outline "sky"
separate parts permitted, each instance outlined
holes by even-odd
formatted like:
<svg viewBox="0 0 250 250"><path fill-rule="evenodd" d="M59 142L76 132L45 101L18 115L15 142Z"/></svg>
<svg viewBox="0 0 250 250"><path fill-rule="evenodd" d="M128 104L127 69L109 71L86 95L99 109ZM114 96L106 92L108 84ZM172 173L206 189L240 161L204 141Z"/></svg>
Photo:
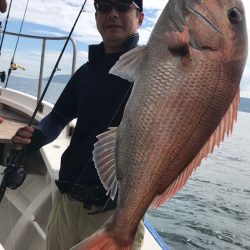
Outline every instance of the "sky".
<svg viewBox="0 0 250 250"><path fill-rule="evenodd" d="M29 0L27 11L22 31L23 34L37 35L42 36L67 36L72 27L84 1L84 0ZM73 38L76 42L77 48L77 61L76 66L77 68L87 61L87 54L88 45L101 42L101 38L96 29L94 14L93 0L87 0L87 3L73 34ZM13 72L13 75L34 78L39 78L39 68L41 53L42 42L38 40L33 40L25 38L20 38L15 57L15 62L20 65L26 68L26 70L18 70ZM145 17L144 22L139 31L140 37L139 44L146 44L152 30L162 10L166 4L168 0L144 0L144 9ZM19 32L25 9L27 0L12 0L12 5L7 30L11 32ZM46 44L45 65L43 73L44 77L49 77L63 46L64 42L49 41ZM17 37L6 35L4 41L0 58L0 71L7 71L15 48ZM72 46L69 44L59 66L59 70L56 74L70 74L71 70L72 54ZM242 78L241 89L241 95L250 98L250 55ZM250 0L242 0L245 6L248 26L248 33L250 30ZM0 16L3 27L7 13Z"/></svg>

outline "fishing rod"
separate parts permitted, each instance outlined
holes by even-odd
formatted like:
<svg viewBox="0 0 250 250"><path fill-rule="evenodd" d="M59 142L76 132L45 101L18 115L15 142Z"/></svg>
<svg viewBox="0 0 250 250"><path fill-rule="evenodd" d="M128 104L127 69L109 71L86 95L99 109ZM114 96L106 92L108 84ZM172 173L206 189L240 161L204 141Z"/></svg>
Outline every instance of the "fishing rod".
<svg viewBox="0 0 250 250"><path fill-rule="evenodd" d="M0 203L4 195L7 187L12 188L10 189L15 189L20 186L23 182L27 174L27 169L21 164L19 163L23 163L22 159L22 155L20 150L14 150L11 154L7 159L6 162L7 164L5 169L3 173L3 178L0 187ZM14 60L20 36L25 18L27 12L29 1L30 0L27 0L25 10L21 24L19 32L13 55L8 72L7 80L5 85L5 89L7 87L8 81L13 68ZM11 0L9 8L6 22L4 31L4 35L6 33L7 21L9 19L9 15L12 3L12 0ZM2 37L0 51L1 52L4 36ZM4 79L5 77L5 71L4 73ZM1 75L2 76L3 72Z"/></svg>
<svg viewBox="0 0 250 250"><path fill-rule="evenodd" d="M9 16L12 4L12 0L10 2L8 11L6 19L4 28L3 33L1 40L0 47L0 55L1 57L2 46L4 39L6 31L7 23L8 25Z"/></svg>
<svg viewBox="0 0 250 250"><path fill-rule="evenodd" d="M4 29L1 37L0 48L0 55L1 57L2 47L3 43L6 32L6 28L8 23L9 17L10 12L12 4L12 0L11 0L9 6L6 19ZM5 71L0 71L0 80L1 82L5 82L5 80L6 76Z"/></svg>
<svg viewBox="0 0 250 250"><path fill-rule="evenodd" d="M28 124L28 126L31 126L33 123L35 119L35 117L42 103L44 97L50 84L52 80L54 75L58 68L58 66L66 48L74 30L77 23L80 17L82 12L84 12L84 8L86 4L87 0L85 0L79 13L71 30L60 54L52 72L44 89L40 98L38 102L35 110Z"/></svg>
<svg viewBox="0 0 250 250"><path fill-rule="evenodd" d="M4 171L3 176L2 182L0 186L0 203L4 195L7 187L12 188L10 189L15 189L22 185L25 179L28 172L28 171L29 170L24 167L24 162L26 155L27 151L27 147L23 146L21 150L14 150L8 158L6 167ZM44 97L47 91L52 79L54 75L57 70L59 63L62 57L70 39L77 23L82 13L87 2L87 0L85 0L83 4L75 21L61 52L49 78L47 83L39 100L31 118L29 122L28 121L28 126L30 126L34 123L35 119L35 117L42 103Z"/></svg>
<svg viewBox="0 0 250 250"><path fill-rule="evenodd" d="M23 26L27 11L29 3L30 0L27 0L25 9L23 17L20 28L18 35L18 36L15 47L12 59L10 65L8 72L7 78L5 86L6 89L8 84L8 83L10 75L11 75L12 71L13 70L17 69L18 66L14 62L15 55L17 50L17 47L19 43L20 37L20 35L22 31Z"/></svg>

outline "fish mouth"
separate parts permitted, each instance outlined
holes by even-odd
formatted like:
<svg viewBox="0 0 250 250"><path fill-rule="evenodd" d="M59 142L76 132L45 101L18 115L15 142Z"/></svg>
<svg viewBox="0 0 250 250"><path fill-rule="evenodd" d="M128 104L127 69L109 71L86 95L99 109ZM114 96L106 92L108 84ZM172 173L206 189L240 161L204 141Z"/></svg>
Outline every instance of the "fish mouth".
<svg viewBox="0 0 250 250"><path fill-rule="evenodd" d="M204 15L200 12L193 8L189 7L188 9L190 12L192 14L198 18L200 20L206 24L214 31L220 34L221 36L222 34L222 33L215 23L214 22L210 20Z"/></svg>

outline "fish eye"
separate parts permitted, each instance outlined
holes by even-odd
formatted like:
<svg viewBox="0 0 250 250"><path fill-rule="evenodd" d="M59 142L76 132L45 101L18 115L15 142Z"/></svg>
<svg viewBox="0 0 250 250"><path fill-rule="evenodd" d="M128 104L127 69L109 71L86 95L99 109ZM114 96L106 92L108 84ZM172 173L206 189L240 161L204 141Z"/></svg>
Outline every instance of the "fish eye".
<svg viewBox="0 0 250 250"><path fill-rule="evenodd" d="M229 19L232 23L237 23L241 21L242 19L242 15L238 9L234 7L235 8L233 8L228 11L228 15Z"/></svg>

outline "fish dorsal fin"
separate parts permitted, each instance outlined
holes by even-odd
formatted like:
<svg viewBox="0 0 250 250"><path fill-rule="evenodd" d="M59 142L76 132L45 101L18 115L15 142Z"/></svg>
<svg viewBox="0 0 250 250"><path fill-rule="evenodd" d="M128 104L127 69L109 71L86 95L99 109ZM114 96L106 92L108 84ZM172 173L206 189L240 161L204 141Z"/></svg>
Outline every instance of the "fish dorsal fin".
<svg viewBox="0 0 250 250"><path fill-rule="evenodd" d="M104 187L107 191L107 195L111 195L110 196L112 200L114 199L117 192L118 186L117 178L116 175L115 152L117 133L117 129L118 128L114 127L108 131L101 134L97 136L98 141L94 144L93 156L93 160L99 177Z"/></svg>
<svg viewBox="0 0 250 250"><path fill-rule="evenodd" d="M189 54L189 42L190 38L189 31L187 27L186 26L182 32L176 32L172 31L170 32L166 32L165 35L166 43L170 52L174 54L183 55Z"/></svg>
<svg viewBox="0 0 250 250"><path fill-rule="evenodd" d="M147 56L148 46L141 46L134 49L133 49L121 56L120 58L112 68L111 68L109 73L113 74L131 82L136 82L139 80L143 64Z"/></svg>
<svg viewBox="0 0 250 250"><path fill-rule="evenodd" d="M184 186L191 175L197 168L201 163L202 159L208 156L208 154L212 153L215 145L219 146L219 145L224 139L225 133L227 136L232 133L234 123L237 119L237 111L240 98L239 89L235 97L228 110L224 116L220 123L206 143L192 161L185 169L167 189L165 192L158 196L154 199L150 206L153 207L158 207L167 201L171 198Z"/></svg>

